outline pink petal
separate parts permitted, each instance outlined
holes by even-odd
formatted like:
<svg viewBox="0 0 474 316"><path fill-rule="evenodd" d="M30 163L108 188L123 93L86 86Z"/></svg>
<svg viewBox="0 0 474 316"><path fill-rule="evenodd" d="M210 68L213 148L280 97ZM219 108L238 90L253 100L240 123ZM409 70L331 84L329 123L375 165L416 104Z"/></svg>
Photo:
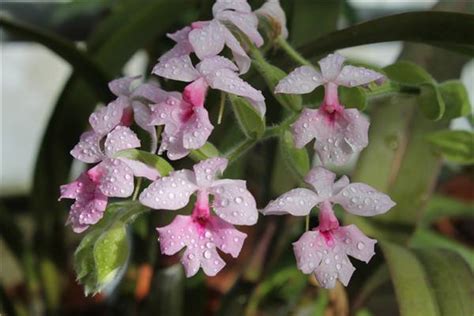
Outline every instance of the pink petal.
<svg viewBox="0 0 474 316"><path fill-rule="evenodd" d="M193 52L193 48L187 39L186 41L180 42L175 45L175 46L165 53L159 58L159 63L164 65L167 62L173 59L183 57L181 56L186 56L192 53Z"/></svg>
<svg viewBox="0 0 474 316"><path fill-rule="evenodd" d="M332 163L337 165L341 165L347 162L353 153L361 150L366 144L367 134L363 135L367 133L368 123L365 118L359 115L355 116L351 110L344 110L342 114L338 113L332 114L335 118L328 114L324 110L319 109L314 118L313 132L316 139L315 148L321 161L325 164Z"/></svg>
<svg viewBox="0 0 474 316"><path fill-rule="evenodd" d="M379 80L385 77L384 75L372 70L361 67L357 67L349 65L342 67L342 70L337 77L335 81L336 84L348 87L353 87L370 83L370 82Z"/></svg>
<svg viewBox="0 0 474 316"><path fill-rule="evenodd" d="M221 175L226 168L228 163L227 159L219 157L213 157L215 158L210 158L206 160L201 161L193 166L193 168L195 175L197 185L202 188L206 187L211 186L214 181L217 177Z"/></svg>
<svg viewBox="0 0 474 316"><path fill-rule="evenodd" d="M71 207L67 223L72 225L74 232L79 233L84 231L91 225L97 223L102 217L107 205L107 197L98 189L96 184L88 177L87 173L83 173L76 181L67 185L61 186L62 198L75 198L76 200Z"/></svg>
<svg viewBox="0 0 474 316"><path fill-rule="evenodd" d="M103 156L100 146L101 135L98 134L92 131L90 131L82 134L79 142L70 152L73 157L83 162L88 163L96 163L102 160Z"/></svg>
<svg viewBox="0 0 474 316"><path fill-rule="evenodd" d="M177 160L183 158L189 154L190 150L184 147L183 142L183 131L179 130L177 133L169 134L165 131L162 135L161 145L158 151L158 155L167 150L167 157L171 160Z"/></svg>
<svg viewBox="0 0 474 316"><path fill-rule="evenodd" d="M212 216L209 220L208 228L213 232L213 237L214 242L219 249L225 253L231 254L235 259L239 254L244 242L247 236L248 235L239 231L232 225L224 221L217 217Z"/></svg>
<svg viewBox="0 0 474 316"><path fill-rule="evenodd" d="M133 192L134 186L134 182L133 171L126 163L119 159L110 158L105 160L95 167L102 176L99 181L99 188L103 194L109 197L129 197Z"/></svg>
<svg viewBox="0 0 474 316"><path fill-rule="evenodd" d="M117 152L122 150L140 147L140 141L134 132L130 128L123 126L117 126L114 130L107 135L104 145L105 151L106 156L111 157Z"/></svg>
<svg viewBox="0 0 474 316"><path fill-rule="evenodd" d="M225 36L226 46L231 50L233 58L237 65L240 70L240 74L246 73L249 69L251 64L251 60L239 42L231 32L225 27Z"/></svg>
<svg viewBox="0 0 474 316"><path fill-rule="evenodd" d="M212 11L214 16L215 16L219 13L225 10L234 10L240 12L246 13L250 13L251 12L251 8L249 4L248 5L247 0L231 0L233 1L225 0L217 0L213 6Z"/></svg>
<svg viewBox="0 0 474 316"><path fill-rule="evenodd" d="M192 30L189 34L189 40L193 48L195 53L199 59L216 56L218 54L223 50L225 42L225 28L222 24L217 21L210 21L209 23L201 28L197 28Z"/></svg>
<svg viewBox="0 0 474 316"><path fill-rule="evenodd" d="M140 194L139 200L144 205L156 209L176 210L182 208L188 204L190 196L198 189L194 181L194 176L191 170L181 170L170 173L169 176L160 178L154 182Z"/></svg>
<svg viewBox="0 0 474 316"><path fill-rule="evenodd" d="M138 101L133 101L132 105L134 113L134 119L137 125L146 131L147 131L150 137L150 152L155 153L157 149L157 136L156 131L154 126L150 125L151 119L151 115L152 113L150 107L145 105Z"/></svg>
<svg viewBox="0 0 474 316"><path fill-rule="evenodd" d="M187 243L191 244L191 239L196 238L197 231L194 227L194 223L192 217L190 216L177 215L174 219L169 225L162 227L156 229L159 234L159 238L161 253L167 255L174 255L184 247ZM178 236L182 237L178 241Z"/></svg>
<svg viewBox="0 0 474 316"><path fill-rule="evenodd" d="M150 124L155 125L165 125L165 132L169 134L177 133L179 129L183 123L181 119L183 113L191 111L191 105L185 102L179 98L169 97L166 101L152 106L152 112Z"/></svg>
<svg viewBox="0 0 474 316"><path fill-rule="evenodd" d="M89 122L93 128L95 132L101 135L105 135L109 132L115 127L120 124L124 110L130 105L128 97L121 96L112 102L107 105L106 107L102 107L91 114L89 118Z"/></svg>
<svg viewBox="0 0 474 316"><path fill-rule="evenodd" d="M125 77L116 79L110 82L108 86L111 91L117 96L129 96L131 93L130 85L131 87L132 82L140 78L140 76L135 76L137 77Z"/></svg>
<svg viewBox="0 0 474 316"><path fill-rule="evenodd" d="M187 248L183 255L181 261L184 267L187 277L194 276L201 266L205 273L210 276L216 275L225 265L225 263L216 251L216 246L220 248L225 252L238 255L244 239L246 235L237 231L231 226L213 217L209 218L209 222L204 225L196 221L190 216L177 215L171 224L161 228L157 228L160 238L160 246L162 253L169 255L175 254L184 247ZM228 238L234 238L232 242L228 241Z"/></svg>
<svg viewBox="0 0 474 316"><path fill-rule="evenodd" d="M253 225L257 222L258 216L258 212L255 200L251 193L246 189L245 181L239 180L220 180L224 182L215 181L209 191L214 196L214 200L212 205L217 215L222 219L229 223L237 225Z"/></svg>
<svg viewBox="0 0 474 316"><path fill-rule="evenodd" d="M228 21L235 25L241 31L258 47L262 46L264 42L263 38L258 31L258 19L254 13L244 13L232 11L223 11L214 16L221 21Z"/></svg>
<svg viewBox="0 0 474 316"><path fill-rule="evenodd" d="M334 237L337 241L337 244L349 255L357 259L365 262L369 262L372 257L375 253L374 248L377 241L369 238L361 231L354 225L350 225L341 227L334 233Z"/></svg>
<svg viewBox="0 0 474 316"><path fill-rule="evenodd" d="M276 199L270 202L267 206L262 212L265 215L277 215L290 214L296 216L303 216L308 215L313 207L322 200L317 194L310 190L303 188L298 188L289 191L285 193Z"/></svg>
<svg viewBox="0 0 474 316"><path fill-rule="evenodd" d="M194 67L190 58L189 55L185 55L177 57L165 61L161 61L154 67L152 72L157 75L169 79L181 81L188 82L196 80L199 76L199 74Z"/></svg>
<svg viewBox="0 0 474 316"><path fill-rule="evenodd" d="M139 161L128 159L122 158L118 158L124 162L132 169L134 176L139 177L144 177L148 179L153 181L157 179L160 175L158 171L154 168L147 165Z"/></svg>
<svg viewBox="0 0 474 316"><path fill-rule="evenodd" d="M304 108L299 117L292 125L292 132L296 148L302 148L314 138L318 131L317 124L320 124L321 118L318 114L318 110Z"/></svg>
<svg viewBox="0 0 474 316"><path fill-rule="evenodd" d="M308 174L305 176L304 180L314 188L320 198L327 198L331 196L333 191L333 185L336 178L336 174L324 168L320 167L315 167L310 170Z"/></svg>
<svg viewBox="0 0 474 316"><path fill-rule="evenodd" d="M217 89L226 92L245 97L257 102L261 102L265 100L263 94L258 90L254 88L242 79L238 77L237 73L228 69L222 69L206 75L206 79L209 84L213 89Z"/></svg>
<svg viewBox="0 0 474 316"><path fill-rule="evenodd" d="M156 103L164 102L168 97L171 93L161 89L158 83L152 82L148 82L140 85L133 91L132 96L136 97L140 97L145 99L151 102Z"/></svg>
<svg viewBox="0 0 474 316"><path fill-rule="evenodd" d="M359 152L368 145L368 136L369 122L358 110L354 109L344 109L344 115L345 119L348 123L344 134L345 136L345 140L351 147L354 152Z"/></svg>
<svg viewBox="0 0 474 316"><path fill-rule="evenodd" d="M308 274L314 272L317 279L321 286L325 288L333 288L338 277L345 286L348 283L352 274L355 269L350 262L345 252L344 244L337 241L331 247L320 232L316 231L309 231L303 234L301 238L297 242L293 243L294 250L298 268L304 273Z"/></svg>
<svg viewBox="0 0 474 316"><path fill-rule="evenodd" d="M205 144L211 133L214 128L209 119L207 110L202 107L198 107L194 109L194 113L190 120L186 122L183 126L183 144L184 148L189 149L196 149L200 148Z"/></svg>
<svg viewBox="0 0 474 316"><path fill-rule="evenodd" d="M267 0L259 9L254 12L258 15L266 16L277 23L280 27L280 33L283 39L288 39L288 31L286 25L286 17L285 13L281 7L279 0Z"/></svg>
<svg viewBox="0 0 474 316"><path fill-rule="evenodd" d="M333 186L333 190L332 195L336 195L344 188L348 185L349 185L350 182L347 176L343 175L340 179L335 182Z"/></svg>
<svg viewBox="0 0 474 316"><path fill-rule="evenodd" d="M183 97L184 101L189 103L194 106L201 107L203 107L207 92L208 88L208 86L204 78L200 78L186 86L183 93Z"/></svg>
<svg viewBox="0 0 474 316"><path fill-rule="evenodd" d="M363 216L372 216L382 214L386 212L396 204L391 200L389 196L376 190L370 186L362 183L352 183L347 186L331 199L332 202L340 204L347 211L353 214Z"/></svg>
<svg viewBox="0 0 474 316"><path fill-rule="evenodd" d="M292 71L289 75L282 79L275 88L275 93L298 94L303 94L311 92L317 87L325 83L320 73L311 66L302 66Z"/></svg>
<svg viewBox="0 0 474 316"><path fill-rule="evenodd" d="M201 61L196 67L199 72L205 76L209 74L209 73L213 73L219 70L224 69L228 69L234 71L238 71L238 67L230 60L224 57L220 56L216 56L208 58L207 58Z"/></svg>
<svg viewBox="0 0 474 316"><path fill-rule="evenodd" d="M334 82L338 76L341 71L342 66L346 58L336 53L334 54L330 54L326 57L320 60L319 63L321 70L323 79L327 82Z"/></svg>
<svg viewBox="0 0 474 316"><path fill-rule="evenodd" d="M168 32L167 37L173 40L178 43L184 41L188 40L189 33L191 32L192 28L188 26L187 26L173 33L169 33Z"/></svg>
<svg viewBox="0 0 474 316"><path fill-rule="evenodd" d="M322 249L325 242L324 238L316 231L307 231L302 235L298 241L293 243L293 247L297 264L297 266L303 273L308 274L313 272L319 265L323 254Z"/></svg>

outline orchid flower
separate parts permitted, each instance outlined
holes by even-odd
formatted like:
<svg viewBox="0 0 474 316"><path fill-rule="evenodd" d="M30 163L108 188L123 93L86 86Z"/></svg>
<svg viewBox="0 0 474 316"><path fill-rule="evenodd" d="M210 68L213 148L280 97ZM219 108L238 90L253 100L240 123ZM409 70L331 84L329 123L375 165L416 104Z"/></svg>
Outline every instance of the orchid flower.
<svg viewBox="0 0 474 316"><path fill-rule="evenodd" d="M146 83L139 85L136 89L132 89L132 83L137 80L140 76L136 77L126 77L113 80L109 84L109 89L118 97L106 106L100 108L90 115L89 122L95 132L100 135L105 135L119 125L126 126L130 126L135 121L138 126L147 131L151 139L151 152L156 152L157 144L157 138L155 129L148 124L150 119L151 109L137 98L141 98L149 100L156 100L156 98L164 99L168 94L159 88L156 84L150 83Z"/></svg>
<svg viewBox="0 0 474 316"><path fill-rule="evenodd" d="M232 224L239 225L253 225L257 222L258 214L255 200L246 187L245 181L225 179L217 180L217 175L225 170L228 162L226 158L211 158L194 165L193 170L183 170L172 172L169 176L158 179L142 192L139 198L141 203L154 209L176 210L182 208L188 204L192 194L196 192L197 198L191 216L178 215L169 225L157 229L159 234L161 251L167 255L173 255L186 246L186 250L181 260L188 277L195 275L201 266L207 275L214 276L224 267L225 263L217 252L217 248L235 257L240 253L246 234L236 230ZM211 206L218 216L211 215ZM210 206L209 195L213 195L213 200Z"/></svg>
<svg viewBox="0 0 474 316"><path fill-rule="evenodd" d="M331 162L339 165L345 163L353 153L359 152L368 145L368 134L369 122L357 109L346 109L340 104L338 96L338 86L354 87L381 80L384 76L377 72L365 68L348 65L342 67L345 60L343 56L336 54L331 54L319 61L321 73L310 66L303 66L296 69L283 79L279 83L275 89L275 93L283 93L302 94L311 92L320 85L325 85L325 94L323 102L319 109L304 109L297 121L292 125L292 129L296 146L302 148L315 137L315 148L323 164Z"/></svg>
<svg viewBox="0 0 474 316"><path fill-rule="evenodd" d="M165 125L164 129L161 135L161 144L157 154L160 154L166 150L169 159L174 160L182 158L189 154L190 150L202 147L206 142L214 127L210 122L207 110L202 106L194 106L182 99L181 94L175 94L174 96L170 96L162 102L152 106L152 114L150 124L155 125Z"/></svg>
<svg viewBox="0 0 474 316"><path fill-rule="evenodd" d="M280 35L283 39L287 39L289 34L288 30L286 26L286 17L285 13L281 7L279 0L268 0L262 5L263 6L254 12L258 16L262 16L268 18L272 25L279 30L276 34Z"/></svg>
<svg viewBox="0 0 474 316"><path fill-rule="evenodd" d="M122 158L114 158L114 154L123 149L136 148L140 146L140 142L135 133L127 127L117 126L106 137L103 151L100 143L102 136L92 131L83 133L79 142L70 153L81 162L92 163L101 162L91 169L81 174L78 180L60 187L61 193L60 198L76 199L71 208L67 224L72 224L73 231L80 233L101 219L106 208L108 197L129 197L134 191L134 176L145 177L151 180L157 179L159 174L156 170L140 162Z"/></svg>
<svg viewBox="0 0 474 316"><path fill-rule="evenodd" d="M165 62L158 63L153 69L153 73L162 77L191 83L186 86L183 93L183 99L194 106L203 107L208 87L241 96L247 98L263 117L265 110L264 97L260 91L255 89L246 82L238 77L238 67L225 57L217 56L206 58L194 67L189 55L184 55L179 57L171 59Z"/></svg>
<svg viewBox="0 0 474 316"><path fill-rule="evenodd" d="M314 271L317 278L324 288L334 287L336 278L340 279L343 284L347 285L354 269L347 258L347 254L364 261L368 262L373 254L374 245L376 241L368 238L353 225L343 227L339 227L339 223L332 209L333 204L339 204L347 211L353 214L363 216L372 216L385 213L396 204L388 196L363 183L349 183L349 179L345 175L335 182L336 174L321 167L315 167L306 175L305 180L313 189L299 188L291 190L270 203L262 212L266 215L275 215L290 214L296 216L307 216L316 204L320 209L319 216L319 226L312 231L304 233L298 242L293 244L298 266L305 273L310 273Z"/></svg>
<svg viewBox="0 0 474 316"><path fill-rule="evenodd" d="M246 0L228 1L218 0L213 7L213 11L214 19L209 21L200 21L192 23L191 27L186 27L173 34L167 35L177 43L174 47L160 58L160 62L169 62L173 58L177 58L194 52L200 60L216 56L227 46L231 50L233 57L239 68L241 73L246 73L250 67L251 61L247 54L239 42L226 25L226 23L232 24L247 36L256 46L260 47L263 43L263 39L257 30L258 24L258 20L255 14L251 12L251 9Z"/></svg>

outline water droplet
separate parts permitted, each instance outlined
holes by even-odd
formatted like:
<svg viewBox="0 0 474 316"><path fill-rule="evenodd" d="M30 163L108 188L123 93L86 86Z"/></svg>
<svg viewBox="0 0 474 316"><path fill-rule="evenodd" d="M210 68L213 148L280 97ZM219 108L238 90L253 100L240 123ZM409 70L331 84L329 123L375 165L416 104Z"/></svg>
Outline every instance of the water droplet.
<svg viewBox="0 0 474 316"><path fill-rule="evenodd" d="M233 200L238 204L242 203L243 199L241 197L237 197Z"/></svg>
<svg viewBox="0 0 474 316"><path fill-rule="evenodd" d="M223 199L220 204L221 204L221 206L225 207L229 205L229 201L227 199Z"/></svg>
<svg viewBox="0 0 474 316"><path fill-rule="evenodd" d="M357 248L360 250L364 249L365 245L363 242L358 242L357 244Z"/></svg>
<svg viewBox="0 0 474 316"><path fill-rule="evenodd" d="M174 193L169 193L168 196L170 199L174 199L175 195Z"/></svg>
<svg viewBox="0 0 474 316"><path fill-rule="evenodd" d="M210 231L206 231L205 233L205 237L207 238L211 238L212 237L212 233Z"/></svg>
<svg viewBox="0 0 474 316"><path fill-rule="evenodd" d="M211 242L207 242L206 245L207 248L210 249L212 248L213 244Z"/></svg>
<svg viewBox="0 0 474 316"><path fill-rule="evenodd" d="M331 263L330 262L330 259L328 258L326 258L324 262L327 264Z"/></svg>
<svg viewBox="0 0 474 316"><path fill-rule="evenodd" d="M211 258L211 252L208 250L206 250L203 254L204 258L209 259Z"/></svg>
<svg viewBox="0 0 474 316"><path fill-rule="evenodd" d="M194 259L194 254L190 253L192 254L188 254L187 258L188 256L188 260L189 258L190 260Z"/></svg>
<svg viewBox="0 0 474 316"><path fill-rule="evenodd" d="M336 269L340 270L341 268L341 264L337 263L339 264L336 264Z"/></svg>

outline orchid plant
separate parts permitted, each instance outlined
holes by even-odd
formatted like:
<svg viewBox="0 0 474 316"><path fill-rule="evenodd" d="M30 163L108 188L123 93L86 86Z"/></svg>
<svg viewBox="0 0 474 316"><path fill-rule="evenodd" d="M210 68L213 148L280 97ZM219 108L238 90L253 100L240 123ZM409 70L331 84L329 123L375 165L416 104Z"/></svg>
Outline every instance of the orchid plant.
<svg viewBox="0 0 474 316"><path fill-rule="evenodd" d="M236 258L244 247L247 235L234 226L252 226L275 215L306 217L307 222L317 218L314 228L307 226L298 239L293 240L293 250L297 268L305 274L314 274L319 287L332 289L339 283L347 287L355 269L348 256L368 263L377 251L375 247L377 241L370 230L357 226L357 218L383 215L397 205L383 190L360 182L351 183L345 174L336 181L336 172L363 151L371 141L369 137L370 119L357 104L343 104L341 92L343 88L367 95L399 92L402 86L392 83L391 72L353 65L336 51L312 65L285 41L289 36L285 14L278 0L269 0L254 12L246 0L216 0L212 8L212 20L197 21L167 36L176 44L159 58L152 70L153 77L143 82L139 77L125 77L111 81L108 88L117 98L89 115L90 130L84 132L71 154L77 161L96 165L80 174L76 180L60 187L60 198L74 199L67 222L75 233L90 232L95 235L94 226L103 228L107 219L107 205L110 198L129 198L142 208L173 219L155 230L162 255L172 256L185 249L180 258L187 277L195 276L201 267L206 276L216 276L227 264L218 251ZM220 178L228 166L239 160L243 153L259 142L290 133L291 137L287 160L297 165L298 155L307 156L306 146L314 139L314 156L303 174L295 174L295 178L305 180L273 200L262 201L253 197L258 190L244 179ZM212 122L209 94L216 92L222 97L221 107L227 102L233 107L235 117L247 138L223 154L209 141L218 128ZM276 99L285 109L285 119L269 128L265 128L268 95L261 92L261 85L253 85L251 79L258 74L264 79ZM282 50L290 59L299 63L288 75L262 57L268 53L268 47ZM125 259L119 264L109 264L105 278L93 278L95 284L87 284L92 292L102 291L118 274L119 267L127 264ZM177 92L163 87L171 81L185 82L186 86ZM313 102L315 89L324 93L320 104ZM130 218L116 217L127 224L136 217L134 212ZM188 157L194 163L188 170L181 167L189 162ZM262 127L262 134L252 133L256 127ZM79 254L90 240L85 238ZM142 143L147 145L145 150L138 149ZM308 98L297 96L302 94L314 95ZM89 283L81 273L80 280Z"/></svg>

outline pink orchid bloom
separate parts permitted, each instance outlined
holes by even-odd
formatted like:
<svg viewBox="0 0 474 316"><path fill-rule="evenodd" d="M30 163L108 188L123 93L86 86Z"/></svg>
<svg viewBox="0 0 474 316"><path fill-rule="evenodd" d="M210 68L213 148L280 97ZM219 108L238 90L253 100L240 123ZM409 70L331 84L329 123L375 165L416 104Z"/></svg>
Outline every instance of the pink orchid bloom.
<svg viewBox="0 0 474 316"><path fill-rule="evenodd" d="M355 269L349 260L348 255L365 262L368 263L374 254L374 247L377 241L368 237L354 225L340 227L329 202L323 202L319 216L319 226L310 231L305 232L297 242L293 243L293 246L298 268L305 274L313 273L321 286L325 288L333 288L336 284L336 279L340 280L344 286L347 286Z"/></svg>
<svg viewBox="0 0 474 316"><path fill-rule="evenodd" d="M162 77L191 83L186 86L183 93L183 99L194 106L201 107L204 105L205 98L209 87L229 93L244 97L248 99L262 116L265 114L265 99L261 92L252 87L238 76L237 70L237 66L228 59L220 56L216 56L204 59L195 68L189 55L184 55L179 57L171 59L165 62L158 63L153 69L153 73Z"/></svg>
<svg viewBox="0 0 474 316"><path fill-rule="evenodd" d="M226 158L211 158L194 165L193 170L183 170L172 172L169 176L158 179L142 192L139 199L141 203L154 209L176 210L182 208L188 204L192 194L196 193L197 199L191 216L178 215L171 224L157 229L160 237L160 246L163 254L172 255L187 247L181 260L188 277L193 276L201 266L207 275L214 276L226 265L219 255L216 248L237 258L247 234L235 230L234 225L253 225L257 222L258 214L255 200L246 187L245 181L225 179L217 180L217 175L225 170L228 162ZM209 195L214 197L211 205L209 201ZM218 216L211 215L211 207Z"/></svg>
<svg viewBox="0 0 474 316"><path fill-rule="evenodd" d="M89 122L95 132L100 135L105 135L119 125L126 126L130 126L135 121L138 126L147 131L151 139L151 152L156 152L157 144L156 132L153 127L148 124L150 119L151 111L149 107L142 102L139 98L145 99L151 101L158 99L162 100L167 97L167 93L161 89L154 83L144 83L132 90L132 83L141 77L139 76L135 77L125 77L114 80L109 83L109 88L118 98L111 102L106 106L100 108L90 115Z"/></svg>
<svg viewBox="0 0 474 316"><path fill-rule="evenodd" d="M279 0L268 0L262 5L263 6L254 12L258 16L262 16L267 18L280 29L278 33L282 38L287 39L289 34L286 24L287 23L286 19L286 15L280 4Z"/></svg>
<svg viewBox="0 0 474 316"><path fill-rule="evenodd" d="M174 160L182 158L189 154L190 150L202 147L206 142L214 128L209 119L207 110L202 106L194 106L182 99L180 93L173 96L169 96L165 101L152 106L152 116L150 124L155 125L163 125L165 126L161 136L162 140L158 153L159 154L166 150L169 159Z"/></svg>
<svg viewBox="0 0 474 316"><path fill-rule="evenodd" d="M305 180L313 189L298 188L291 190L270 203L262 212L266 215L274 215L291 214L297 216L307 216L316 204L320 209L319 216L319 226L312 231L306 232L294 245L294 249L298 267L305 273L315 272L316 277L322 286L326 288L333 288L338 277L346 287L354 270L355 270L346 255L350 255L367 263L373 255L376 241L368 238L354 225L340 227L332 209L333 204L339 204L347 211L353 214L363 216L372 216L385 213L396 204L389 197L367 185L360 183L354 183L350 184L348 179L345 175L335 182L336 174L321 167L315 167L306 175Z"/></svg>
<svg viewBox="0 0 474 316"><path fill-rule="evenodd" d="M168 36L176 42L175 46L160 58L160 62L169 62L173 58L177 58L194 52L200 60L216 56L227 46L231 51L235 61L239 67L241 74L247 72L251 63L250 59L245 51L239 42L226 25L226 23L231 23L241 31L254 43L259 47L263 44L263 39L257 29L258 25L258 21L255 15L246 1L217 1L213 7L214 19L209 21L201 21L192 23L191 27L186 27Z"/></svg>
<svg viewBox="0 0 474 316"><path fill-rule="evenodd" d="M155 181L159 176L158 171L140 162L123 158L114 158L114 154L123 149L136 148L140 146L140 142L136 135L128 127L118 126L107 135L103 151L100 143L102 136L92 131L83 133L79 142L70 153L77 159L87 163L100 163L80 176L76 181L62 186L60 199L67 198L76 200L71 208L68 223L72 224L74 231L79 233L85 230L91 225L97 223L102 217L107 205L108 197L129 197L134 191L134 176L147 178Z"/></svg>
<svg viewBox="0 0 474 316"><path fill-rule="evenodd" d="M338 96L338 86L353 87L367 84L373 81L381 80L384 76L377 72L365 68L348 65L342 67L345 60L343 56L336 54L331 54L319 61L321 73L310 66L303 66L296 69L283 79L279 83L275 89L275 93L285 93L302 94L311 92L320 85L325 85L325 94L323 102L319 109L304 109L297 121L292 125L295 144L299 149L303 147L315 137L315 149L324 165L329 162L340 165L345 163L353 153L359 152L368 145L368 134L369 122L357 109L346 109L340 104Z"/></svg>

